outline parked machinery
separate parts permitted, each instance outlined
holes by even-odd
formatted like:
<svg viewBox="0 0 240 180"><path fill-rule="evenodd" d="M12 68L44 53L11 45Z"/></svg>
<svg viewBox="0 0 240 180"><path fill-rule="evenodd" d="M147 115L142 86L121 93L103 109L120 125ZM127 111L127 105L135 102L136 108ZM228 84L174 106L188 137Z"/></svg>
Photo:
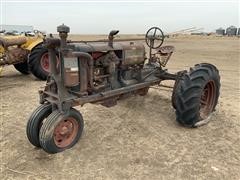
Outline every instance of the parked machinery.
<svg viewBox="0 0 240 180"><path fill-rule="evenodd" d="M143 43L129 41L115 42L113 40L118 31L111 31L108 37L108 42L79 42L67 41L67 36L70 30L68 26L62 25L57 28L59 33L60 39L51 37L47 38L45 44L48 49L50 58L50 74L47 79L45 89L40 91L40 105L31 115L28 121L27 128L27 136L31 144L37 147L42 147L47 153L56 153L72 147L77 143L82 134L84 124L82 116L79 111L72 107L87 103L99 103L106 107L110 107L116 105L118 100L131 95L146 95L150 87L154 85L158 85L165 80L171 80L175 81L172 97L172 104L176 111L176 119L180 124L190 127L197 127L207 123L218 102L220 83L220 78L218 70L214 65L206 63L197 64L188 71L181 71L175 74L169 73L165 67L174 50L174 46L162 46L164 39L163 32L158 27L153 27L148 30L145 37L146 44L150 47L148 59L146 56L146 51Z"/></svg>
<svg viewBox="0 0 240 180"><path fill-rule="evenodd" d="M49 72L49 67L48 52L47 48L43 47L44 36L41 32L37 31L33 34L34 33L26 33L23 35L1 35L0 38L0 66L1 68L6 65L14 65L14 66L17 70L23 74L29 74L30 72L39 79L44 80L46 80L47 77Z"/></svg>

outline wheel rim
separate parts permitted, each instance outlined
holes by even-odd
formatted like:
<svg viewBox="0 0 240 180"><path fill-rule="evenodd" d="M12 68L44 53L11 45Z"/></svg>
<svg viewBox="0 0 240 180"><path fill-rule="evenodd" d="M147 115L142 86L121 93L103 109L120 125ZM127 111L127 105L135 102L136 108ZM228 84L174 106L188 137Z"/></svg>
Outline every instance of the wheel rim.
<svg viewBox="0 0 240 180"><path fill-rule="evenodd" d="M49 57L47 52L43 54L40 61L42 69L47 72L49 72L49 65L50 67L49 62Z"/></svg>
<svg viewBox="0 0 240 180"><path fill-rule="evenodd" d="M201 119L205 119L208 118L208 117L212 111L213 111L216 97L216 87L214 81L209 81L205 86L202 93L200 103L201 101L200 108L200 115Z"/></svg>
<svg viewBox="0 0 240 180"><path fill-rule="evenodd" d="M79 126L76 120L77 119L71 118L73 117L69 117L61 121L60 122L55 128L54 131L54 141L57 147L62 148L64 148L68 146L73 142L77 135L79 128Z"/></svg>

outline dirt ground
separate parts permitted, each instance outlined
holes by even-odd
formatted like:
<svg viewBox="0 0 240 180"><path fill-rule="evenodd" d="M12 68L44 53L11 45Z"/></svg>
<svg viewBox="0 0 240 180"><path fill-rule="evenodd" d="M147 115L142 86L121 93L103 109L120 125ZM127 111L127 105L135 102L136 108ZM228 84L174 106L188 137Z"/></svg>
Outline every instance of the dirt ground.
<svg viewBox="0 0 240 180"><path fill-rule="evenodd" d="M240 41L236 38L220 38L195 37L191 38L183 37L169 38L165 44L173 45L177 48L167 67L171 73L188 68L199 62L209 62L214 64L219 68L221 77L221 93L217 109L208 125L194 129L181 127L175 120L175 113L171 105L171 91L164 88L160 91L152 88L145 97L136 96L123 101L118 102L118 105L111 108L106 108L102 106L89 104L79 108L85 120L85 128L82 138L75 147L62 153L50 155L40 149L36 149L28 142L25 131L27 119L31 113L38 105L38 89L45 83L35 79L32 75L25 76L20 74L11 66L5 67L0 81L1 125L0 153L1 157L1 179L105 179L120 179L141 179L145 180L160 179L215 179L240 180Z"/></svg>

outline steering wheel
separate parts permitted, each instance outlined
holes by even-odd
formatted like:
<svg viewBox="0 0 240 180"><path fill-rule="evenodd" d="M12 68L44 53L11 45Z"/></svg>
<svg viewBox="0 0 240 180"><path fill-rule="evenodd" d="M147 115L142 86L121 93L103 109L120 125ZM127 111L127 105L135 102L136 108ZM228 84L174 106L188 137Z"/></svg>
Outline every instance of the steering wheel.
<svg viewBox="0 0 240 180"><path fill-rule="evenodd" d="M155 49L159 48L163 43L164 41L164 35L161 29L157 27L154 27L150 28L147 32L145 36L145 39L146 43L150 48Z"/></svg>

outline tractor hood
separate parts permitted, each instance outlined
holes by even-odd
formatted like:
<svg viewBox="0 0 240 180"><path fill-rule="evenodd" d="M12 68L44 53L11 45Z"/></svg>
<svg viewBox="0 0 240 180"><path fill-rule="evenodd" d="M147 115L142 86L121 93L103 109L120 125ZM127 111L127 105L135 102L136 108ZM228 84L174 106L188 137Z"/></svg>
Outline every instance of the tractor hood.
<svg viewBox="0 0 240 180"><path fill-rule="evenodd" d="M88 52L99 52L115 50L120 50L137 49L144 49L144 45L143 44L138 42L133 42L128 41L124 42L114 42L112 47L108 45L108 42L84 42L72 43L68 43L68 46L75 51Z"/></svg>

